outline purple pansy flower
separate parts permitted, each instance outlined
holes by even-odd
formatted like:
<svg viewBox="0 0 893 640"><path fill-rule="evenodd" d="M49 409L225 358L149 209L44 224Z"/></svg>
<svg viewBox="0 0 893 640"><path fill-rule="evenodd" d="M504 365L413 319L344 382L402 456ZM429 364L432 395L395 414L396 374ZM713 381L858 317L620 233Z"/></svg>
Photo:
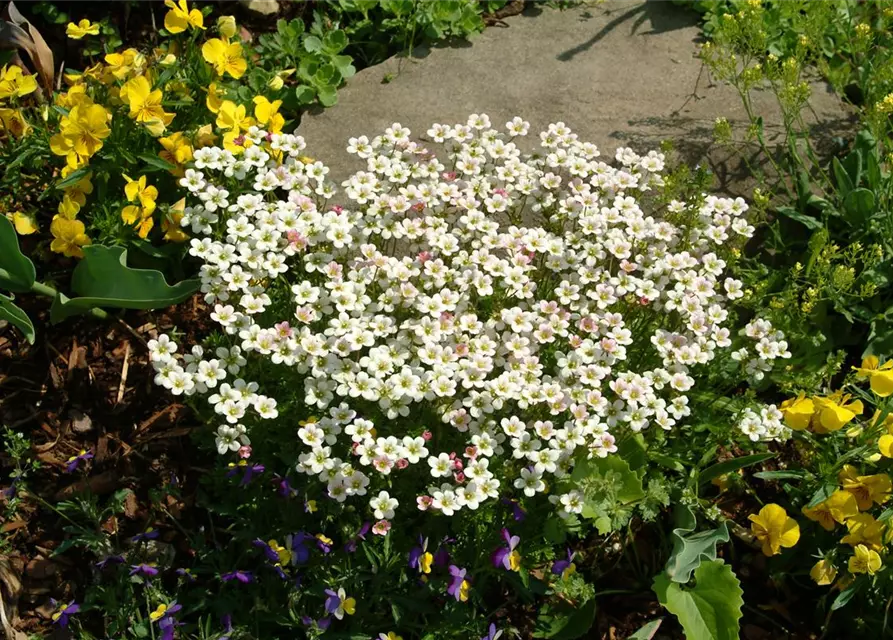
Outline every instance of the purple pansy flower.
<svg viewBox="0 0 893 640"><path fill-rule="evenodd" d="M455 539L448 537L444 537L437 551L434 555L434 565L441 568L448 566L450 562L450 555L448 545L454 543Z"/></svg>
<svg viewBox="0 0 893 640"><path fill-rule="evenodd" d="M159 627L162 631L161 640L173 640L175 627L181 624L173 617L175 613L181 610L182 606L173 601L170 605L160 605L154 612L150 613L150 620L158 623Z"/></svg>
<svg viewBox="0 0 893 640"><path fill-rule="evenodd" d="M244 584L252 582L254 578L252 573L248 571L235 570L231 572L221 575L221 580L224 582L228 582L235 580Z"/></svg>
<svg viewBox="0 0 893 640"><path fill-rule="evenodd" d="M518 570L520 563L520 556L515 550L520 542L520 537L511 535L507 528L502 528L502 537L506 542L506 546L497 548L490 557L495 567L513 571Z"/></svg>
<svg viewBox="0 0 893 640"><path fill-rule="evenodd" d="M341 604L341 600L337 592L331 589L326 589L325 592L328 597L327 598L325 603L325 607L326 613L330 614L334 612L338 609Z"/></svg>
<svg viewBox="0 0 893 640"><path fill-rule="evenodd" d="M105 568L109 564L120 564L125 562L123 556L117 555L110 555L99 561L95 563L95 566L101 570Z"/></svg>
<svg viewBox="0 0 893 640"><path fill-rule="evenodd" d="M497 630L495 624L491 623L489 626L488 634L480 639L483 640L497 640L502 636L503 632L502 630Z"/></svg>
<svg viewBox="0 0 893 640"><path fill-rule="evenodd" d="M244 472L239 484L242 486L249 484L255 474L259 474L265 472L265 466L258 463L251 463L244 459L236 463L230 463L230 469L225 476L232 477L240 471Z"/></svg>
<svg viewBox="0 0 893 640"><path fill-rule="evenodd" d="M175 570L177 575L184 578L188 582L194 582L196 578L194 576L189 568L179 568Z"/></svg>
<svg viewBox="0 0 893 640"><path fill-rule="evenodd" d="M150 527L146 531L134 535L131 539L132 542L138 542L146 540L150 540L155 539L159 537L159 532Z"/></svg>
<svg viewBox="0 0 893 640"><path fill-rule="evenodd" d="M515 521L519 522L524 520L526 516L526 513L517 500L509 498L502 498L502 502L507 505L512 509L513 517Z"/></svg>
<svg viewBox="0 0 893 640"><path fill-rule="evenodd" d="M54 624L57 624L61 627L65 628L68 624L70 616L79 612L80 606L74 601L72 601L67 604L60 606L56 612L52 614L52 620ZM52 603L55 607L57 604L55 600L52 600Z"/></svg>
<svg viewBox="0 0 893 640"><path fill-rule="evenodd" d="M141 575L147 578L157 576L159 571L156 567L151 564L142 563L135 565L131 565L131 570L129 575Z"/></svg>
<svg viewBox="0 0 893 640"><path fill-rule="evenodd" d="M95 457L92 452L82 449L78 455L70 457L66 462L66 472L70 473L75 471L78 467L81 461L85 461Z"/></svg>
<svg viewBox="0 0 893 640"><path fill-rule="evenodd" d="M551 570L552 573L556 575L563 576L565 572L573 566L573 560L576 554L575 552L568 548L566 552L567 554L567 558L562 560L558 560L553 563Z"/></svg>
<svg viewBox="0 0 893 640"><path fill-rule="evenodd" d="M451 576L449 584L448 583L447 593L452 596L458 601L462 598L461 587L466 578L467 570L454 565L450 565L449 572Z"/></svg>
<svg viewBox="0 0 893 640"><path fill-rule="evenodd" d="M303 531L300 531L295 534L287 536L286 543L292 550L292 564L304 564L309 560L310 554L310 549L306 543L314 538Z"/></svg>
<svg viewBox="0 0 893 640"><path fill-rule="evenodd" d="M359 541L365 541L365 537L371 528L372 524L368 521L363 523L363 524L355 536L344 545L344 550L349 553L354 553L357 549Z"/></svg>
<svg viewBox="0 0 893 640"><path fill-rule="evenodd" d="M252 542L253 546L260 548L263 552L267 559L274 563L278 563L280 559L279 558L279 554L266 542L260 539L256 539Z"/></svg>

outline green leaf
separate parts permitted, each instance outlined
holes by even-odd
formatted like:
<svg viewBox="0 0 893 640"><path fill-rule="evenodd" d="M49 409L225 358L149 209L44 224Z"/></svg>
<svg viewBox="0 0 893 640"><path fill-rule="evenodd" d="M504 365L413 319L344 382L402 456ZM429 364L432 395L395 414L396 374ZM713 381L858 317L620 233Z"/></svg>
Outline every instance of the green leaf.
<svg viewBox="0 0 893 640"><path fill-rule="evenodd" d="M168 171L175 169L177 166L159 157L148 154L143 154L138 156L142 161L157 169Z"/></svg>
<svg viewBox="0 0 893 640"><path fill-rule="evenodd" d="M798 480L806 478L808 474L802 471L764 471L755 473L754 477L764 480L771 481L777 480L794 479Z"/></svg>
<svg viewBox="0 0 893 640"><path fill-rule="evenodd" d="M673 541L673 551L665 567L666 573L674 582L687 583L691 579L691 575L703 562L716 560L716 544L728 542L730 538L726 522L724 522L716 529L694 533L697 524L695 515L687 505L678 504L675 510L674 518L677 527L673 529L671 536Z"/></svg>
<svg viewBox="0 0 893 640"><path fill-rule="evenodd" d="M16 231L11 221L5 215L0 215L0 287L14 292L28 292L36 279L36 272L33 262L21 252Z"/></svg>
<svg viewBox="0 0 893 640"><path fill-rule="evenodd" d="M700 472L699 477L699 483L702 485L708 483L712 479L764 461L773 458L775 454L769 453L762 453L739 457L716 464L709 467Z"/></svg>
<svg viewBox="0 0 893 640"><path fill-rule="evenodd" d="M543 537L549 542L554 545L563 544L567 538L565 528L561 521L561 519L553 516L547 519L543 527Z"/></svg>
<svg viewBox="0 0 893 640"><path fill-rule="evenodd" d="M616 499L624 505L640 499L645 495L641 479L636 473L631 470L629 464L618 455L610 455L605 458L598 458L591 460L584 458L578 461L571 476L572 481L577 484L589 477L595 475L603 477L613 473L619 476L619 486L616 491Z"/></svg>
<svg viewBox="0 0 893 640"><path fill-rule="evenodd" d="M29 344L34 344L35 340L35 330L33 324L27 315L22 309L12 302L12 298L0 293L0 319L7 321L21 330Z"/></svg>
<svg viewBox="0 0 893 640"><path fill-rule="evenodd" d="M663 620L663 618L659 618L646 624L633 634L626 640L651 640L653 639Z"/></svg>
<svg viewBox="0 0 893 640"><path fill-rule="evenodd" d="M844 199L843 207L846 221L855 227L861 227L867 223L874 213L876 208L876 198L873 192L864 188L858 188L848 193Z"/></svg>
<svg viewBox="0 0 893 640"><path fill-rule="evenodd" d="M834 174L836 185L842 196L846 197L847 194L855 188L855 186L851 178L842 165L839 159L835 157L832 160L832 169Z"/></svg>
<svg viewBox="0 0 893 640"><path fill-rule="evenodd" d="M332 54L337 54L347 47L348 43L348 38L346 32L340 29L336 29L325 34L322 44L326 51Z"/></svg>
<svg viewBox="0 0 893 640"><path fill-rule="evenodd" d="M575 612L571 616L566 624L559 632L552 636L553 640L574 640L582 637L587 633L594 623L596 612L596 600L592 598L576 608Z"/></svg>
<svg viewBox="0 0 893 640"><path fill-rule="evenodd" d="M663 572L654 579L653 587L660 603L677 617L684 631L687 640L739 640L739 621L742 615L743 593L738 580L730 568L720 560L702 564L695 572L695 587L686 587L674 582Z"/></svg>
<svg viewBox="0 0 893 640"><path fill-rule="evenodd" d="M299 104L309 104L316 98L316 90L307 85L297 85L295 90L295 94Z"/></svg>
<svg viewBox="0 0 893 640"><path fill-rule="evenodd" d="M849 602L858 591L861 583L857 581L842 591L840 593L833 602L830 607L832 611L842 608Z"/></svg>
<svg viewBox="0 0 893 640"><path fill-rule="evenodd" d="M171 287L167 284L161 272L149 269L134 269L126 266L127 250L121 247L107 247L100 245L84 246L84 257L74 270L72 277L72 289L82 297L70 299L61 294L55 299L51 308L51 322L57 322L71 315L87 311L93 307L104 307L138 309L149 309L166 307L183 301L198 289L200 283L199 279L184 280Z"/></svg>
<svg viewBox="0 0 893 640"><path fill-rule="evenodd" d="M325 107L330 107L337 103L337 89L332 86L326 86L318 89L318 97L321 104Z"/></svg>
<svg viewBox="0 0 893 640"><path fill-rule="evenodd" d="M627 462L631 470L636 471L641 477L645 472L645 467L647 460L645 440L641 433L630 433L621 439L617 444L618 448L617 454Z"/></svg>
<svg viewBox="0 0 893 640"><path fill-rule="evenodd" d="M82 179L89 174L91 170L89 166L85 167L81 167L70 174L67 177L55 184L56 188L61 190L77 184Z"/></svg>
<svg viewBox="0 0 893 640"><path fill-rule="evenodd" d="M680 473L685 471L685 467L682 461L669 456L649 451L648 456L649 459L666 468Z"/></svg>
<svg viewBox="0 0 893 640"><path fill-rule="evenodd" d="M596 610L596 601L593 597L577 607L573 608L566 604L555 604L549 603L540 609L533 635L534 638L543 638L555 640L574 640L584 636L594 622Z"/></svg>
<svg viewBox="0 0 893 640"><path fill-rule="evenodd" d="M317 36L308 34L304 38L303 44L306 51L310 53L317 53L323 50L323 43L321 39Z"/></svg>
<svg viewBox="0 0 893 640"><path fill-rule="evenodd" d="M815 230L819 229L823 227L822 221L812 216L804 214L792 207L786 206L776 207L776 212L800 223L810 229Z"/></svg>

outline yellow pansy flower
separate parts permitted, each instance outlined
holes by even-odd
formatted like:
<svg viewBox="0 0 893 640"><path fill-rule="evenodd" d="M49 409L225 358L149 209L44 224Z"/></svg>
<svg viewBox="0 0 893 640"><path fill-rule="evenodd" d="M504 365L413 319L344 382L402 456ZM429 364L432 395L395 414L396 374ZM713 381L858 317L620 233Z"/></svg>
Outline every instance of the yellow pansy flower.
<svg viewBox="0 0 893 640"><path fill-rule="evenodd" d="M171 9L165 16L164 25L166 30L172 34L177 34L182 32L191 27L193 28L204 29L203 18L204 17L201 11L197 9L189 10L188 5L186 0L180 0L175 3L174 0L165 0L165 5Z"/></svg>
<svg viewBox="0 0 893 640"><path fill-rule="evenodd" d="M159 604L155 611L151 612L149 615L150 620L154 622L160 620L165 614L167 610L167 605L163 604Z"/></svg>
<svg viewBox="0 0 893 640"><path fill-rule="evenodd" d="M64 194L62 200L57 207L58 214L68 219L74 219L80 210L82 204L71 198L68 194Z"/></svg>
<svg viewBox="0 0 893 640"><path fill-rule="evenodd" d="M224 38L229 39L235 37L237 30L237 25L234 17L230 15L231 16L220 16L217 21L217 27L218 31Z"/></svg>
<svg viewBox="0 0 893 640"><path fill-rule="evenodd" d="M849 571L853 574L866 573L873 575L879 570L882 565L882 561L879 555L876 551L870 549L864 545L857 545L854 550L855 554L849 559L848 566Z"/></svg>
<svg viewBox="0 0 893 640"><path fill-rule="evenodd" d="M219 128L239 133L246 130L255 123L254 119L247 115L245 106L236 104L227 100L222 102L216 119L216 123Z"/></svg>
<svg viewBox="0 0 893 640"><path fill-rule="evenodd" d="M893 489L893 483L887 474L879 474L863 476L858 476L858 471L853 465L844 465L838 476L840 483L844 490L849 492L856 498L859 510L869 509L874 503L882 504L888 500Z"/></svg>
<svg viewBox="0 0 893 640"><path fill-rule="evenodd" d="M182 229L180 223L184 214L185 204L185 198L182 198L168 208L168 213L162 220L162 229L164 233L163 239L172 242L183 242L189 237Z"/></svg>
<svg viewBox="0 0 893 640"><path fill-rule="evenodd" d="M813 419L813 430L817 433L829 433L839 430L863 411L863 404L859 399L849 403L849 395L838 392L827 397L817 397L813 399L816 407L817 419Z"/></svg>
<svg viewBox="0 0 893 640"><path fill-rule="evenodd" d="M181 132L175 132L169 136L160 138L159 142L164 149L158 153L159 157L177 166L170 170L172 174L182 177L184 173L184 169L183 165L193 159L193 148L186 136Z"/></svg>
<svg viewBox="0 0 893 640"><path fill-rule="evenodd" d="M807 518L818 523L829 532L835 528L835 523L842 523L848 518L855 516L858 512L858 505L854 496L849 492L837 490L824 501L811 508L804 506L801 511Z"/></svg>
<svg viewBox="0 0 893 640"><path fill-rule="evenodd" d="M882 537L886 527L884 523L877 521L872 515L863 513L847 519L846 524L849 533L840 540L845 544L849 544L853 546L863 544L875 550L880 550L883 546Z"/></svg>
<svg viewBox="0 0 893 640"><path fill-rule="evenodd" d="M796 398L790 399L783 401L779 408L783 415L785 424L790 428L797 431L804 430L808 427L815 411L815 406L813 401L802 393Z"/></svg>
<svg viewBox="0 0 893 640"><path fill-rule="evenodd" d="M880 452L884 457L893 458L893 435L885 434L880 437L878 444Z"/></svg>
<svg viewBox="0 0 893 640"><path fill-rule="evenodd" d="M158 191L156 187L147 185L147 176L140 176L138 180L132 180L126 174L124 177L127 182L124 189L128 201L132 202L139 201L141 206L150 214L156 209L156 200L158 196Z"/></svg>
<svg viewBox="0 0 893 640"><path fill-rule="evenodd" d="M216 83L211 83L208 87L208 93L206 99L206 105L209 111L215 114L217 114L223 101L222 92L219 91Z"/></svg>
<svg viewBox="0 0 893 640"><path fill-rule="evenodd" d="M157 123L161 123L161 132L173 119L175 114L164 112L162 105L163 94L160 89L153 90L146 76L138 76L128 81L121 89L120 97L130 108L129 116L137 121L158 127Z"/></svg>
<svg viewBox="0 0 893 640"><path fill-rule="evenodd" d="M0 67L0 99L19 98L36 91L37 87L36 79L31 75L24 74L22 68L16 65L12 65Z"/></svg>
<svg viewBox="0 0 893 640"><path fill-rule="evenodd" d="M764 506L758 514L751 514L747 517L752 523L751 528L754 535L762 544L762 551L767 557L780 553L782 547L792 547L798 542L800 535L799 526L795 520L789 517L782 507L773 503Z"/></svg>
<svg viewBox="0 0 893 640"><path fill-rule="evenodd" d="M288 565L291 560L291 551L285 547L280 545L276 540L270 540L267 544L278 556L280 565Z"/></svg>
<svg viewBox="0 0 893 640"><path fill-rule="evenodd" d="M109 113L100 105L92 104L88 105L77 105L70 111L66 124L62 127L61 131L64 136L70 139L74 152L81 156L90 157L102 148L102 140L109 136L111 132L108 126Z"/></svg>
<svg viewBox="0 0 893 640"><path fill-rule="evenodd" d="M242 45L237 42L229 43L228 41L217 38L211 38L202 45L202 57L209 63L213 65L218 75L222 76L227 73L234 78L239 79L247 69L247 63L242 54Z"/></svg>
<svg viewBox="0 0 893 640"><path fill-rule="evenodd" d="M69 257L83 257L82 247L91 244L91 240L85 233L85 225L80 220L70 220L58 215L53 218L50 228L53 239L50 246L51 250Z"/></svg>
<svg viewBox="0 0 893 640"><path fill-rule="evenodd" d="M282 104L282 100L269 101L265 96L257 96L253 99L254 105L254 114L258 124L265 125L265 129L271 133L280 133L285 122L284 118L278 111Z"/></svg>
<svg viewBox="0 0 893 640"><path fill-rule="evenodd" d="M815 581L817 585L822 586L831 584L835 579L837 575L837 570L831 562L826 559L822 559L815 564L810 571L810 577Z"/></svg>
<svg viewBox="0 0 893 640"><path fill-rule="evenodd" d="M35 233L38 229L36 221L34 218L22 212L17 212L7 215L12 221L16 231L20 235L29 235Z"/></svg>
<svg viewBox="0 0 893 640"><path fill-rule="evenodd" d="M69 22L66 28L66 35L71 39L79 40L88 35L99 35L100 24L92 23L87 19L82 19L76 24L72 22Z"/></svg>
<svg viewBox="0 0 893 640"><path fill-rule="evenodd" d="M0 132L7 131L15 138L20 139L29 134L32 128L25 120L22 110L6 108L0 108Z"/></svg>
<svg viewBox="0 0 893 640"><path fill-rule="evenodd" d="M419 569L421 573L426 574L430 574L433 561L435 557L429 552L424 552L419 558Z"/></svg>
<svg viewBox="0 0 893 640"><path fill-rule="evenodd" d="M863 359L861 368L852 367L862 379L866 377L870 379L870 388L875 394L881 397L887 397L893 394L893 360L888 361L879 366L879 359L875 356L869 356Z"/></svg>
<svg viewBox="0 0 893 640"><path fill-rule="evenodd" d="M469 599L470 584L467 580L463 580L459 588L459 599L461 602L465 602Z"/></svg>

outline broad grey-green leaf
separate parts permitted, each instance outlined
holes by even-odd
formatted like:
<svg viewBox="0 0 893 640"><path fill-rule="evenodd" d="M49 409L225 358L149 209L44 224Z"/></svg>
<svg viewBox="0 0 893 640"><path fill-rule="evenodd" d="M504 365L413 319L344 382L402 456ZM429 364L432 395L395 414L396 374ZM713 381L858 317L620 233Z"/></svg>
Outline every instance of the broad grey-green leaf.
<svg viewBox="0 0 893 640"><path fill-rule="evenodd" d="M691 575L704 561L712 561L716 559L716 547L718 543L728 542L730 538L726 522L724 522L716 529L694 533L697 524L695 516L691 509L686 505L678 504L675 510L674 516L676 527L672 532L673 550L665 568L667 574L674 582L686 583L691 579Z"/></svg>
<svg viewBox="0 0 893 640"><path fill-rule="evenodd" d="M127 251L123 247L84 246L84 256L72 274L72 288L80 297L69 299L61 294L55 299L51 308L51 321L57 322L68 316L88 311L92 307L139 309L163 308L183 301L198 289L200 281L196 279L184 280L172 286L167 284L162 273L156 270L131 268L126 265Z"/></svg>
<svg viewBox="0 0 893 640"><path fill-rule="evenodd" d="M0 288L16 292L25 292L30 290L36 278L36 270L31 260L21 252L16 232L12 222L4 216L0 214Z"/></svg>
<svg viewBox="0 0 893 640"><path fill-rule="evenodd" d="M654 579L653 588L661 604L676 616L684 630L687 640L739 640L739 622L742 615L743 593L738 580L730 568L720 560L701 564L695 572L695 586L687 587L674 582L665 573L661 573Z"/></svg>
<svg viewBox="0 0 893 640"><path fill-rule="evenodd" d="M636 631L633 635L629 636L628 640L651 640L653 639L663 620L663 618L659 618L646 624Z"/></svg>
<svg viewBox="0 0 893 640"><path fill-rule="evenodd" d="M35 338L35 332L33 324L28 316L22 309L12 302L12 298L4 295L0 292L0 318L9 322L21 330L29 344L34 344Z"/></svg>

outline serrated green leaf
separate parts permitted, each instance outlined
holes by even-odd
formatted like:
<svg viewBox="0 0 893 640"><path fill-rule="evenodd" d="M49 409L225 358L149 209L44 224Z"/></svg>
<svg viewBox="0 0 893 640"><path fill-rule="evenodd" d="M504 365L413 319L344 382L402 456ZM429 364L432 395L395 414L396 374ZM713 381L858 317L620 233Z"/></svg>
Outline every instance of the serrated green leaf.
<svg viewBox="0 0 893 640"><path fill-rule="evenodd" d="M773 458L775 454L769 453L763 453L735 458L713 465L701 471L698 477L701 485L708 483L712 479L764 461Z"/></svg>
<svg viewBox="0 0 893 640"><path fill-rule="evenodd" d="M317 36L308 34L304 38L303 42L305 50L311 53L317 53L323 50L323 43L321 39Z"/></svg>
<svg viewBox="0 0 893 640"><path fill-rule="evenodd" d="M34 344L35 340L35 330L32 322L25 312L12 301L12 298L0 293L0 319L7 321L21 330L29 344Z"/></svg>
<svg viewBox="0 0 893 640"><path fill-rule="evenodd" d="M35 281L36 271L33 262L21 252L16 231L11 221L5 215L0 215L0 288L15 292L28 292Z"/></svg>
<svg viewBox="0 0 893 640"><path fill-rule="evenodd" d="M730 568L721 560L701 564L695 572L695 586L687 587L674 582L665 573L661 573L654 579L653 588L661 604L677 617L685 633L687 640L739 640L739 622L742 615L743 593L738 580Z"/></svg>
<svg viewBox="0 0 893 640"><path fill-rule="evenodd" d="M323 46L330 54L339 54L348 44L348 38L346 32L340 29L336 29L325 34L323 40Z"/></svg>
<svg viewBox="0 0 893 640"><path fill-rule="evenodd" d="M694 533L697 523L695 515L688 506L680 504L675 509L674 516L676 527L672 532L673 550L665 568L667 575L675 582L686 584L691 579L691 575L703 562L716 560L716 545L730 540L727 524L724 522L716 529Z"/></svg>

